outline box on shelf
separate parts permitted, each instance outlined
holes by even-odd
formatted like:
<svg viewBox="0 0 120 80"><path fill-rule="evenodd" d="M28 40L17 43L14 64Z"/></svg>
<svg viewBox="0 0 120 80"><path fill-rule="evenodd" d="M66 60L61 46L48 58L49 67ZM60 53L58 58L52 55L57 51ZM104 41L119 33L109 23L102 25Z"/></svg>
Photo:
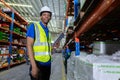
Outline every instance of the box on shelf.
<svg viewBox="0 0 120 80"><path fill-rule="evenodd" d="M23 25L21 25L22 28L27 28Z"/></svg>
<svg viewBox="0 0 120 80"><path fill-rule="evenodd" d="M8 41L8 35L10 34L5 33L0 31L0 40L4 40Z"/></svg>
<svg viewBox="0 0 120 80"><path fill-rule="evenodd" d="M19 41L23 44L27 44L27 43L26 39L22 39Z"/></svg>
<svg viewBox="0 0 120 80"><path fill-rule="evenodd" d="M14 39L13 42L14 43L18 44L19 43L17 39Z"/></svg>
<svg viewBox="0 0 120 80"><path fill-rule="evenodd" d="M120 41L103 41L105 42L101 41L96 41L95 43L94 41L93 50L93 54L99 55L103 55L106 54L110 55L117 51L118 50L120 50Z"/></svg>
<svg viewBox="0 0 120 80"><path fill-rule="evenodd" d="M25 54L25 50L23 49L19 49L18 52L20 54Z"/></svg>
<svg viewBox="0 0 120 80"><path fill-rule="evenodd" d="M3 10L1 11L6 12L11 12L10 8L7 8L5 7L1 9Z"/></svg>
<svg viewBox="0 0 120 80"><path fill-rule="evenodd" d="M9 54L9 50L8 47L0 47L0 54Z"/></svg>
<svg viewBox="0 0 120 80"><path fill-rule="evenodd" d="M22 32L20 31L21 29L16 27L12 30L15 32L19 34Z"/></svg>
<svg viewBox="0 0 120 80"><path fill-rule="evenodd" d="M1 24L2 27L9 27L9 25L5 23Z"/></svg>

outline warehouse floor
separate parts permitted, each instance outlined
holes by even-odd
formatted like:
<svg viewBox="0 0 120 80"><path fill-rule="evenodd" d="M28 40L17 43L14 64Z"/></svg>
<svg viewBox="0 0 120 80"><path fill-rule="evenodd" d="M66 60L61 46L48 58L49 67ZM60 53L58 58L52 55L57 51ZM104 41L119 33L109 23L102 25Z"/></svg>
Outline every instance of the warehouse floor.
<svg viewBox="0 0 120 80"><path fill-rule="evenodd" d="M28 66L25 62L25 64L22 64L18 66L12 68L8 70L3 70L5 71L0 72L0 80L30 80L29 73L29 64ZM64 66L62 60L62 54L54 54L53 57L53 59L51 71L51 79L49 80L66 80L66 74L65 76Z"/></svg>
<svg viewBox="0 0 120 80"><path fill-rule="evenodd" d="M2 72L0 72L0 80L30 80L29 75L29 65L25 64L23 64L12 68L8 70L6 70Z"/></svg>

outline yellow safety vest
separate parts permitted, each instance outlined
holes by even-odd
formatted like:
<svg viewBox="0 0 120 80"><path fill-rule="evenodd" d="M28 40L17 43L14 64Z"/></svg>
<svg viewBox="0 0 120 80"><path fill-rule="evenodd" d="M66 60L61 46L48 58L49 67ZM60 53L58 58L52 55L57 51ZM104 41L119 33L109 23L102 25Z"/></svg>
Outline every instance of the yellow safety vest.
<svg viewBox="0 0 120 80"><path fill-rule="evenodd" d="M48 62L51 58L51 37L49 32L49 36L48 40L45 32L41 25L40 26L39 22L38 22L34 24L35 26L35 41L33 47L34 57L36 61L44 62Z"/></svg>

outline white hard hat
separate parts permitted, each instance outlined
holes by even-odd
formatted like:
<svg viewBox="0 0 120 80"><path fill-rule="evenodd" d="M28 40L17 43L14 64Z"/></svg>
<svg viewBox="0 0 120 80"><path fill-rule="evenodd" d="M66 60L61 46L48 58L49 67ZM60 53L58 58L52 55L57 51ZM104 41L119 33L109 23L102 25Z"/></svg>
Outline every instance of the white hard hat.
<svg viewBox="0 0 120 80"><path fill-rule="evenodd" d="M42 7L40 11L40 16L42 13L43 12L49 12L52 16L52 13L49 7L45 6L43 7Z"/></svg>

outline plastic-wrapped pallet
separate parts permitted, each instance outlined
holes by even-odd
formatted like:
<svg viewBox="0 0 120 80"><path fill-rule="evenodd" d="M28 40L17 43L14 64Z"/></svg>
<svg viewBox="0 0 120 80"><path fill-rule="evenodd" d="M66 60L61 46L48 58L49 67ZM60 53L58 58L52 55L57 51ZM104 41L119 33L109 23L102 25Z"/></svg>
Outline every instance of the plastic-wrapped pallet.
<svg viewBox="0 0 120 80"><path fill-rule="evenodd" d="M75 80L120 80L120 62L114 61L111 59L111 56L101 56L89 55L85 57L81 56L74 58L77 60L75 60L76 62L75 67L74 71L75 69L76 74L73 74L76 76Z"/></svg>
<svg viewBox="0 0 120 80"><path fill-rule="evenodd" d="M74 72L75 80L91 80L89 79L88 79L87 75L84 74L89 72L87 71L90 69L86 70L86 66L83 65L81 61L81 64L79 60L78 60L80 57L84 59L87 55L87 53L85 52L81 52L79 57L78 55L75 59L75 68ZM79 70L79 68L80 68L80 69Z"/></svg>
<svg viewBox="0 0 120 80"><path fill-rule="evenodd" d="M74 80L93 80L92 75L93 77L92 68L91 70L91 65L88 63L86 61L86 64L84 58L85 60L85 56L81 56L83 57L80 56L78 57L76 57L75 71L76 73L75 72L76 79Z"/></svg>
<svg viewBox="0 0 120 80"><path fill-rule="evenodd" d="M77 73L76 69L78 65L77 65L77 59L76 59L77 57L75 56L75 52L72 52L70 58L68 59L68 61L67 61L67 80L77 80L77 74L79 74ZM82 57L86 56L86 53L85 52L81 52L81 55ZM79 57L79 56L78 57Z"/></svg>
<svg viewBox="0 0 120 80"><path fill-rule="evenodd" d="M75 54L74 56L75 52L72 52L70 57L67 61L67 80L76 80L74 78L74 74L75 62Z"/></svg>

